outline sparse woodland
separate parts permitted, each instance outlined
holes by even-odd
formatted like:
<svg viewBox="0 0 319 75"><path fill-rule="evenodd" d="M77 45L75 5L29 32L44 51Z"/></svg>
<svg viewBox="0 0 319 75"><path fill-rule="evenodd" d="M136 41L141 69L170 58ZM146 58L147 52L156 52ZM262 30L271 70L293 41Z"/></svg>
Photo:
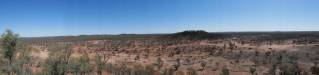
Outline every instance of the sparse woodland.
<svg viewBox="0 0 319 75"><path fill-rule="evenodd" d="M133 34L111 35L92 35L53 37L43 37L35 38L19 37L19 35L7 29L1 36L0 53L0 74L3 75L319 75L319 68L318 64L319 56L319 32L258 32L210 33L203 31L186 31L173 34L152 34L138 35Z"/></svg>

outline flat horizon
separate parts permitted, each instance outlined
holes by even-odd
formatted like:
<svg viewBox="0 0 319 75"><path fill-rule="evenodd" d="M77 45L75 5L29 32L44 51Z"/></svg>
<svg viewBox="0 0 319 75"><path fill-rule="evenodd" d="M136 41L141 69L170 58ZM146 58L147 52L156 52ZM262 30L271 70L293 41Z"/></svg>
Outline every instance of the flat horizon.
<svg viewBox="0 0 319 75"><path fill-rule="evenodd" d="M58 37L73 36L88 36L103 35L109 35L111 36L116 35L114 36L119 35L149 35L156 34L154 35L161 34L173 34L178 32L173 32L171 33L129 33L113 34L87 34L71 35L58 35L54 36L56 35L50 36L21 36L19 37L26 38L30 38L45 37ZM210 33L255 33L253 32L260 33L269 33L284 32L319 32L319 31L222 31L218 32L219 31L215 32L207 32ZM183 31L178 31L181 32Z"/></svg>
<svg viewBox="0 0 319 75"><path fill-rule="evenodd" d="M139 34L162 33L172 33L187 30L204 30L208 32L231 32L254 31L319 31L319 9L318 0L137 0L139 1L131 0L0 0L0 32L6 31L4 30L9 29L25 37L56 36L92 34L111 34L134 33Z"/></svg>

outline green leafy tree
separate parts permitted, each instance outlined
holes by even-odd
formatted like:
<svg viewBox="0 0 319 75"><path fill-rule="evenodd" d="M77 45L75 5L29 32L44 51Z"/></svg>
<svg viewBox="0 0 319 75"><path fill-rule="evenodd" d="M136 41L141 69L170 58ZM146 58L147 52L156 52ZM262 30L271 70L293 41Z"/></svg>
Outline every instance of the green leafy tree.
<svg viewBox="0 0 319 75"><path fill-rule="evenodd" d="M2 37L1 42L2 40L2 44L3 50L2 48L3 52L4 58L8 59L10 62L10 64L14 56L15 51L16 53L16 48L18 37L18 35L13 33L11 30L7 30L1 37Z"/></svg>
<svg viewBox="0 0 319 75"><path fill-rule="evenodd" d="M16 51L16 47L18 38L18 35L14 33L10 30L6 30L6 32L2 34L1 39L1 46L2 48L1 53L3 58L1 62L2 62L3 71L5 71L8 75L12 75L11 74L13 71L13 64L12 64L14 56Z"/></svg>

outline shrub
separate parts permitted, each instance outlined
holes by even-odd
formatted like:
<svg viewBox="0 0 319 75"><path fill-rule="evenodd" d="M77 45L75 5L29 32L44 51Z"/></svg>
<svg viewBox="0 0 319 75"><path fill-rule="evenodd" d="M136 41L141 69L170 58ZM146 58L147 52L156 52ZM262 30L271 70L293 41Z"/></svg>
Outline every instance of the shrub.
<svg viewBox="0 0 319 75"><path fill-rule="evenodd" d="M225 65L223 69L222 70L222 71L220 75L229 75L229 70Z"/></svg>
<svg viewBox="0 0 319 75"><path fill-rule="evenodd" d="M69 67L69 63L71 52L70 45L68 44L57 44L59 45L52 46L51 45L48 49L50 53L49 52L49 56L45 63L43 64L45 73L47 75L66 75L67 71L68 73Z"/></svg>
<svg viewBox="0 0 319 75"><path fill-rule="evenodd" d="M312 74L317 75L319 75L319 69L317 61L316 63L315 61L314 66L311 67L311 70Z"/></svg>
<svg viewBox="0 0 319 75"><path fill-rule="evenodd" d="M296 63L284 63L286 64L282 64L280 68L281 72L280 70L280 75L301 75L301 70Z"/></svg>
<svg viewBox="0 0 319 75"><path fill-rule="evenodd" d="M121 61L117 64L112 64L110 63L106 64L107 70L110 74L111 72L111 75L159 75L160 73L158 71L154 70L154 66L153 65L149 65L143 66L140 64L130 64L130 66L126 63L128 62L123 62Z"/></svg>
<svg viewBox="0 0 319 75"><path fill-rule="evenodd" d="M95 61L97 70L96 68L97 72L97 74L100 75L102 75L102 70L106 69L105 68L106 63L107 61L105 56L103 57L102 55L96 54L96 58Z"/></svg>
<svg viewBox="0 0 319 75"><path fill-rule="evenodd" d="M158 70L160 70L163 65L163 61L159 56L156 61L156 64L154 65L156 65Z"/></svg>
<svg viewBox="0 0 319 75"><path fill-rule="evenodd" d="M187 69L187 75L197 75L197 74L196 70L191 67Z"/></svg>
<svg viewBox="0 0 319 75"><path fill-rule="evenodd" d="M165 69L162 75L173 75L175 70L171 68L167 68L169 69Z"/></svg>
<svg viewBox="0 0 319 75"><path fill-rule="evenodd" d="M250 70L251 75L254 75L256 71L256 68L254 67L250 67L249 72Z"/></svg>

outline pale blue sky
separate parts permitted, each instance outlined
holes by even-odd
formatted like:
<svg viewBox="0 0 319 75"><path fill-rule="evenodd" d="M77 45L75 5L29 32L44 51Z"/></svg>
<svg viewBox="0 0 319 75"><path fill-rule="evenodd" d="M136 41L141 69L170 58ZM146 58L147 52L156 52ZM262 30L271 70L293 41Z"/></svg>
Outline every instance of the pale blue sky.
<svg viewBox="0 0 319 75"><path fill-rule="evenodd" d="M172 33L185 30L205 30L211 32L240 31L319 31L319 0L0 0L0 32L2 32L6 29L10 29L18 33L22 36L54 36L69 35L92 34L109 34L132 33L142 34L151 33Z"/></svg>

